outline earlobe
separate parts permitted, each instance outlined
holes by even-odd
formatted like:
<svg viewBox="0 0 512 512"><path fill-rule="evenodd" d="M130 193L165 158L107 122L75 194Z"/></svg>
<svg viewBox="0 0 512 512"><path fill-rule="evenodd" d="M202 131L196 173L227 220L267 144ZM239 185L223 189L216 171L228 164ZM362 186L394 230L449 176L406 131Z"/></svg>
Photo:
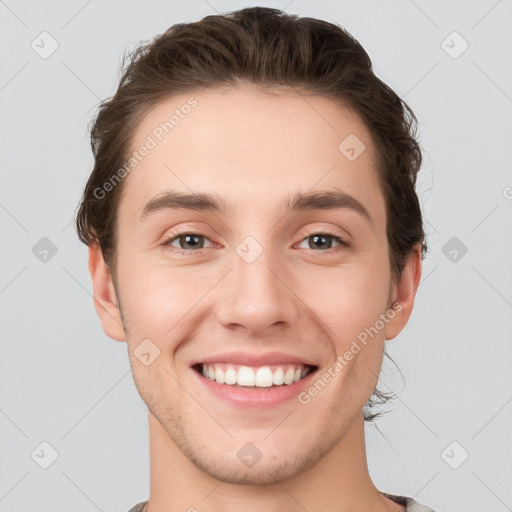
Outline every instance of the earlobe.
<svg viewBox="0 0 512 512"><path fill-rule="evenodd" d="M395 315L386 325L386 340L394 339L400 333L407 323L411 315L413 309L415 296L420 282L422 265L421 252L421 248L420 244L416 244L409 254L400 279L395 287L394 300L398 303L398 307L394 307Z"/></svg>
<svg viewBox="0 0 512 512"><path fill-rule="evenodd" d="M107 264L104 260L100 245L96 242L89 244L89 256L88 267L92 278L93 288L94 305L103 327L104 332L111 338L118 341L125 341L126 337L122 323L120 311L116 294L111 274Z"/></svg>

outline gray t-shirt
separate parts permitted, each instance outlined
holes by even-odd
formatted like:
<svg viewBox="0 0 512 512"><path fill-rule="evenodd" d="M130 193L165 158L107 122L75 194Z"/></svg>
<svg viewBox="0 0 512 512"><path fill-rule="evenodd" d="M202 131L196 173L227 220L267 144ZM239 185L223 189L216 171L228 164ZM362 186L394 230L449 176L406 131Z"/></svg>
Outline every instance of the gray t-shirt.
<svg viewBox="0 0 512 512"><path fill-rule="evenodd" d="M381 491L381 494L395 502L406 506L405 512L435 512L433 509L418 502L412 498L403 496L396 495L392 495ZM146 512L145 507L148 501L144 501L139 503L129 510L128 512Z"/></svg>

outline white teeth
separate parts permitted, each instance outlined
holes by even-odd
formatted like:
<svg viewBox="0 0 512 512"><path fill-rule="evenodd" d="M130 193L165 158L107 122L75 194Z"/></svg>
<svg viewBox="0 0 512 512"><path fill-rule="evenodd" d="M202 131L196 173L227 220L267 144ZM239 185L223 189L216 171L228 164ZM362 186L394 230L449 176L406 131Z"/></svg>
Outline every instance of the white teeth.
<svg viewBox="0 0 512 512"><path fill-rule="evenodd" d="M284 383L288 385L292 384L294 380L294 378L295 372L293 367L290 367L287 371L284 377Z"/></svg>
<svg viewBox="0 0 512 512"><path fill-rule="evenodd" d="M276 369L273 375L273 384L276 385L282 385L284 382L284 372L282 368L280 367Z"/></svg>
<svg viewBox="0 0 512 512"><path fill-rule="evenodd" d="M238 371L237 383L242 386L255 386L255 377L254 372L251 368L242 366Z"/></svg>
<svg viewBox="0 0 512 512"><path fill-rule="evenodd" d="M255 378L255 385L259 387L271 387L273 384L273 375L271 370L267 365L266 367L262 367L257 370Z"/></svg>
<svg viewBox="0 0 512 512"><path fill-rule="evenodd" d="M225 384L232 385L236 384L237 382L237 373L234 368L231 367L226 369L224 377L225 377Z"/></svg>
<svg viewBox="0 0 512 512"><path fill-rule="evenodd" d="M224 383L225 381L224 371L220 368L216 367L218 368L215 368L215 380L219 383Z"/></svg>
<svg viewBox="0 0 512 512"><path fill-rule="evenodd" d="M230 364L202 364L202 371L203 376L222 384L266 388L282 385L290 385L304 377L310 372L310 368L301 364L290 364L282 366L264 366L257 368L242 366L235 367Z"/></svg>

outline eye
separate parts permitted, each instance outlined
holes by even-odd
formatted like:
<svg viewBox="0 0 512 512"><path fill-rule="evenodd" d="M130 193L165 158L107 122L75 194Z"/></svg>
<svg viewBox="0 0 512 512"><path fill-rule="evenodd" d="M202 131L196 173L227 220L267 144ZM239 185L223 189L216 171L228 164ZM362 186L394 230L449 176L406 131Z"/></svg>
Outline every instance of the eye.
<svg viewBox="0 0 512 512"><path fill-rule="evenodd" d="M164 241L162 245L169 247L175 252L185 255L195 255L201 252L205 248L204 244L205 240L209 240L207 237L198 233L185 232L178 234L173 234ZM314 252L326 252L331 249L334 251L340 250L344 248L349 247L349 243L345 241L342 237L334 233L324 232L308 233L308 236L301 241L301 243L308 241L308 248L314 250L320 248L320 251ZM333 247L333 239L337 245Z"/></svg>
<svg viewBox="0 0 512 512"><path fill-rule="evenodd" d="M316 249L320 247L321 251L315 251L318 252L324 252L332 248L332 242L333 240L339 245L334 247L333 251L339 250L345 247L347 247L350 245L341 237L333 233L325 232L317 233L310 233L301 243L308 240L308 245L310 249Z"/></svg>
<svg viewBox="0 0 512 512"><path fill-rule="evenodd" d="M204 240L207 240L208 238L200 234L194 233L182 233L177 235L173 235L165 240L162 245L171 247L175 251L182 254L191 255L200 252L204 247ZM174 246L174 242L178 242L178 247Z"/></svg>

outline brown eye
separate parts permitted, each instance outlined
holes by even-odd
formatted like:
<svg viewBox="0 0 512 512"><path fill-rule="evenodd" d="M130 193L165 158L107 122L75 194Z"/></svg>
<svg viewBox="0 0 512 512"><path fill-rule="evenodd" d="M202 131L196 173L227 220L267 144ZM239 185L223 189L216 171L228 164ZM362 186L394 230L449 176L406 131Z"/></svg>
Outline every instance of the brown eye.
<svg viewBox="0 0 512 512"><path fill-rule="evenodd" d="M205 248L204 243L208 238L200 234L194 233L182 233L170 237L165 240L162 245L168 246L174 250L179 252L183 254L189 254L193 253L198 252L202 249ZM176 247L175 243L179 244Z"/></svg>
<svg viewBox="0 0 512 512"><path fill-rule="evenodd" d="M320 249L315 252L323 252L331 249L335 250L342 247L347 247L348 243L343 239L337 235L330 233L314 233L305 238L301 243L307 240L308 242L308 248L313 250ZM335 244L333 248L333 240L336 245Z"/></svg>

